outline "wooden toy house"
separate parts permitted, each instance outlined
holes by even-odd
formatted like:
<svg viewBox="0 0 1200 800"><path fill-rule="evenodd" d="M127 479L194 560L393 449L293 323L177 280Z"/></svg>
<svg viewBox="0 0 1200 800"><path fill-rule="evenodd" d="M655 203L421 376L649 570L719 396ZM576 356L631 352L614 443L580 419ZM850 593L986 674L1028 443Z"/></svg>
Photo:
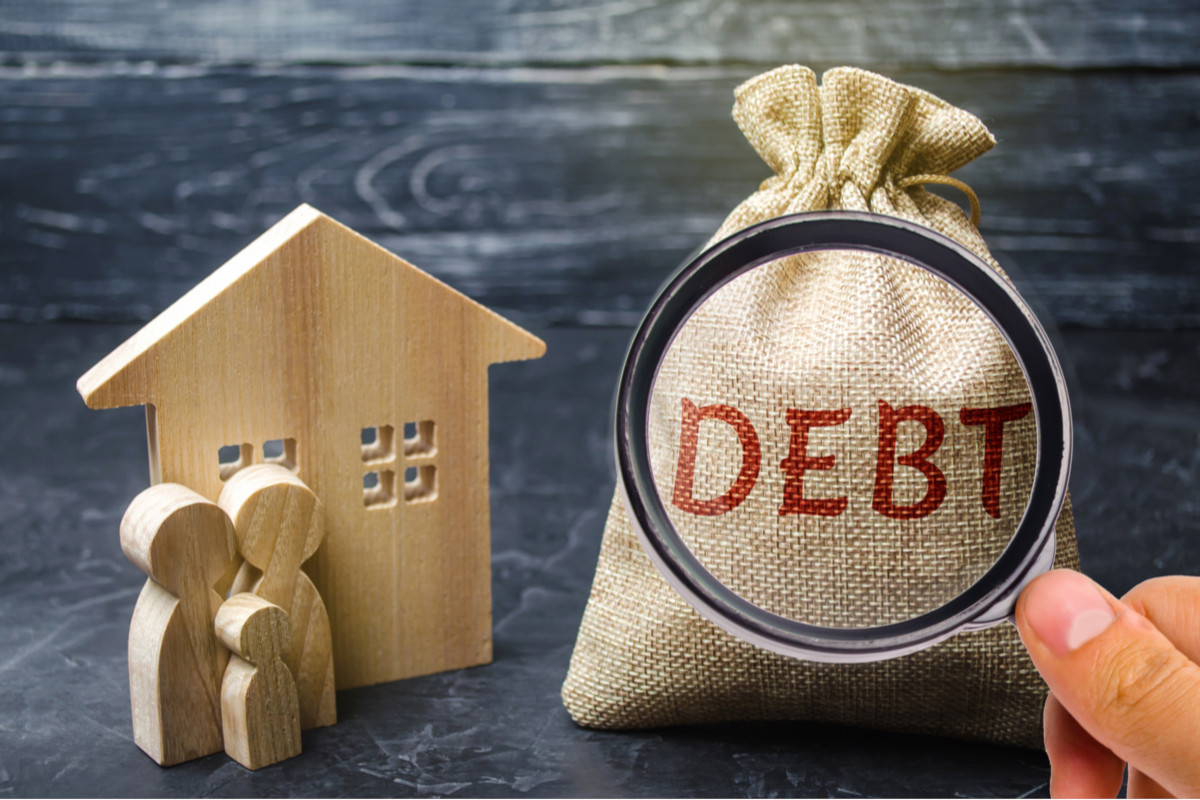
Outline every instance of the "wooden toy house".
<svg viewBox="0 0 1200 800"><path fill-rule="evenodd" d="M327 537L306 568L329 608L338 689L359 686L489 662L491 655L490 545L487 368L492 363L541 357L546 347L541 340L308 206L299 207L79 378L78 388L89 408L146 405L151 482L179 482L215 502L226 479L250 463L277 462L295 471L326 505Z"/></svg>

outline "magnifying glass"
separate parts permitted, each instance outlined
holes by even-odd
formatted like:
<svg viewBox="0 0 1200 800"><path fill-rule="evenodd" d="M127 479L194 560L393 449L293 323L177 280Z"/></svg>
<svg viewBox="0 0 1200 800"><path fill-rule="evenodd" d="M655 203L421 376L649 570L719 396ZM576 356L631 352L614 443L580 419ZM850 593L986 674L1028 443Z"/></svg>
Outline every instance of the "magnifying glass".
<svg viewBox="0 0 1200 800"><path fill-rule="evenodd" d="M658 294L633 338L621 376L616 407L616 452L621 494L634 529L660 574L701 614L731 634L776 653L813 661L845 663L885 660L921 650L963 631L987 628L1010 618L1022 587L1053 564L1056 522L1065 499L1072 452L1071 413L1062 370L1047 336L1024 300L999 273L966 247L926 227L888 216L855 212L818 212L782 216L739 231L691 258Z"/></svg>

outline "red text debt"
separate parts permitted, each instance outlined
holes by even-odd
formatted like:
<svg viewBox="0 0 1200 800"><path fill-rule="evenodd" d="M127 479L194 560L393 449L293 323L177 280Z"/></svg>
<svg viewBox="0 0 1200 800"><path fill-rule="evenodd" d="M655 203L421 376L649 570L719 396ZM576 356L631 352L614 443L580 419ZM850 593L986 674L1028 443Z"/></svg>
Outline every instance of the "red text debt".
<svg viewBox="0 0 1200 800"><path fill-rule="evenodd" d="M737 508L754 490L762 464L762 451L757 432L748 417L732 405L698 405L684 397L679 455L672 501L677 508L696 515L717 516ZM941 469L930 460L942 445L946 435L946 423L938 413L924 405L912 405L896 408L881 399L878 403L879 425L872 508L886 517L904 520L923 518L937 510L947 498L947 480ZM780 463L785 479L779 515L800 514L835 517L847 510L848 497L805 497L804 478L806 471L835 469L835 458L833 454L815 455L808 451L809 433L812 428L839 426L850 420L852 409L808 410L789 408L784 414L791 433L788 454ZM1025 418L1032 410L1029 402L989 408L962 408L957 422L964 427L982 429L984 449L980 498L984 510L995 519L1000 517L1000 486L1005 424ZM731 425L741 445L742 462L739 474L725 493L712 499L697 499L693 493L700 425L705 419ZM897 469L916 469L925 477L927 488L922 498L912 504L896 504L893 494L893 480ZM924 440L914 451L897 453L897 432L901 423L914 422L924 427Z"/></svg>

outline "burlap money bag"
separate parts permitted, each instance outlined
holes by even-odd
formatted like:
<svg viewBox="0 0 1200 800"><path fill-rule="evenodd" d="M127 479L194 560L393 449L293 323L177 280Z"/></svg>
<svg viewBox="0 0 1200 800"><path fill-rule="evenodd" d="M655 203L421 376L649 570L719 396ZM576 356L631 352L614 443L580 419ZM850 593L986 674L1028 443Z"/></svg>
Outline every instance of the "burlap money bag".
<svg viewBox="0 0 1200 800"><path fill-rule="evenodd" d="M722 583L762 607L806 622L854 627L892 622L938 607L984 572L1007 543L1031 487L1037 433L1026 383L1000 334L963 295L918 268L873 254L839 251L780 260L739 277L707 301L681 331L663 363L650 407L651 463L664 503L687 544ZM870 664L832 665L788 659L741 641L702 618L661 577L637 541L619 498L613 498L597 570L562 694L570 714L581 726L627 728L734 720L814 720L1038 747L1046 689L1010 624L960 635L915 655ZM822 209L868 210L914 221L954 238L1000 270L972 222L958 205L923 189L990 149L995 141L979 119L921 90L857 69L832 69L819 85L810 69L790 65L751 79L737 90L733 117L775 174L733 211L712 240L779 214ZM1077 568L1078 556L1069 502L1058 522L1056 564Z"/></svg>

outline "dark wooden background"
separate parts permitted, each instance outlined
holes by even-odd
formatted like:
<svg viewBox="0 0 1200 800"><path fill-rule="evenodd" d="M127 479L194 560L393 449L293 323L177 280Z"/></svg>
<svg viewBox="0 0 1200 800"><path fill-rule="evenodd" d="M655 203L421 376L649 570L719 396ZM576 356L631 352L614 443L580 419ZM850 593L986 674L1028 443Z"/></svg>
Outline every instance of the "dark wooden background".
<svg viewBox="0 0 1200 800"><path fill-rule="evenodd" d="M729 119L733 87L756 72L784 63L865 66L920 86L982 116L1000 141L996 150L959 172L983 199L983 231L1002 262L1014 268L1061 325L1173 328L1200 325L1200 145L1200 4L1185 2L975 0L971 2L528 0L453 2L145 2L141 0L49 0L3 5L0 40L5 66L0 71L0 164L7 189L0 198L4 267L0 319L145 320L300 201L311 203L489 304L548 322L630 324L664 275L768 172Z"/></svg>
<svg viewBox="0 0 1200 800"><path fill-rule="evenodd" d="M834 795L1045 794L1045 756L1027 751L808 725L740 726L613 734L579 730L556 699L587 592L611 487L608 405L628 332L661 281L768 173L728 116L735 85L781 63L865 66L929 90L982 116L1000 142L995 150L957 173L980 194L986 239L1051 326L1071 376L1078 450L1072 481L1085 568L1115 592L1160 572L1200 572L1196 491L1200 460L1200 3L1171 0L747 0L519 0L318 2L314 0L48 0L0 3L0 453L0 794ZM144 435L138 411L87 412L72 383L93 362L299 203L308 202L547 338L547 359L493 370L492 473L496 663L489 667L340 694L341 724L306 736L303 757L253 776L219 756L163 772L130 743L123 636L142 576L120 554L115 530L125 505L146 484Z"/></svg>

